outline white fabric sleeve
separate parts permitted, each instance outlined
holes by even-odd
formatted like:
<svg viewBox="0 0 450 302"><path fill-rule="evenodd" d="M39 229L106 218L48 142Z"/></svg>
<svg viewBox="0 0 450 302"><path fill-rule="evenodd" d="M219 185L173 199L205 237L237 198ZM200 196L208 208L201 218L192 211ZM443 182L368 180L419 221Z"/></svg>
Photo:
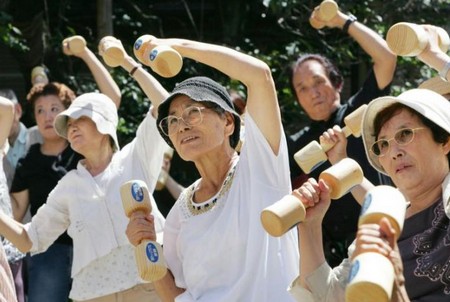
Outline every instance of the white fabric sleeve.
<svg viewBox="0 0 450 302"><path fill-rule="evenodd" d="M315 302L345 302L345 289L348 282L348 277L351 266L350 258L354 251L355 247L355 243L354 241L348 249L348 257L343 260L340 265L333 269L325 262L320 266L310 275L306 277L306 282L308 286L309 290L303 287L299 283L299 277L296 278L291 284L288 289L290 293L297 301L302 302L314 301Z"/></svg>

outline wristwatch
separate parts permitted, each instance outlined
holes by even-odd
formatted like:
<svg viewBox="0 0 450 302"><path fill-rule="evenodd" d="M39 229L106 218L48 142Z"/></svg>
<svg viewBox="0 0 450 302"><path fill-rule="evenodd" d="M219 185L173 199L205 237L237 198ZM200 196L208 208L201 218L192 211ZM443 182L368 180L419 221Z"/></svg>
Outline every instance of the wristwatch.
<svg viewBox="0 0 450 302"><path fill-rule="evenodd" d="M349 13L348 18L345 23L342 29L344 33L348 33L349 26L354 22L357 21L357 17L351 14L350 15Z"/></svg>

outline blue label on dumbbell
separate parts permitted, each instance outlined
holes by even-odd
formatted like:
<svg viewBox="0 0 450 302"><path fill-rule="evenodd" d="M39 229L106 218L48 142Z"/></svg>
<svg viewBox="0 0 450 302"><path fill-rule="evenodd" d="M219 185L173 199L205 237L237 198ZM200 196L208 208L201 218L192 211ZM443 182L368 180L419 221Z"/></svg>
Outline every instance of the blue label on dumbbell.
<svg viewBox="0 0 450 302"><path fill-rule="evenodd" d="M321 161L316 164L311 168L311 172L317 168L325 162L325 160Z"/></svg>
<svg viewBox="0 0 450 302"><path fill-rule="evenodd" d="M135 50L139 50L139 49L142 45L143 44L143 40L142 39L138 39L135 43L134 46Z"/></svg>
<svg viewBox="0 0 450 302"><path fill-rule="evenodd" d="M150 53L149 57L151 61L155 60L158 54L158 50L154 49L150 52Z"/></svg>
<svg viewBox="0 0 450 302"><path fill-rule="evenodd" d="M139 202L143 201L144 197L144 193L142 187L137 183L133 183L131 187L131 193L134 199L138 202Z"/></svg>
<svg viewBox="0 0 450 302"><path fill-rule="evenodd" d="M367 210L370 206L372 201L372 194L370 193L368 193L365 198L361 208L361 215L363 215Z"/></svg>
<svg viewBox="0 0 450 302"><path fill-rule="evenodd" d="M154 263L158 261L159 257L158 249L157 248L154 244L150 242L150 243L147 244L146 249L146 253L148 260Z"/></svg>
<svg viewBox="0 0 450 302"><path fill-rule="evenodd" d="M348 283L350 283L354 277L358 274L360 267L360 265L359 260L356 260L352 265L349 274Z"/></svg>

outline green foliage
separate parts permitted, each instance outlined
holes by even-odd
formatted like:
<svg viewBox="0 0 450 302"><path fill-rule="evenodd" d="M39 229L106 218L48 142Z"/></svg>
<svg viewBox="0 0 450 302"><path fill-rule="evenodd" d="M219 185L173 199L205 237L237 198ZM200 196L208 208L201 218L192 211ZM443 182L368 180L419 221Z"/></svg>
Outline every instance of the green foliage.
<svg viewBox="0 0 450 302"><path fill-rule="evenodd" d="M348 85L362 81L365 75L357 71L367 69L371 64L370 59L350 37L338 29L314 30L308 20L312 9L320 4L320 0L247 0L176 1L114 0L113 12L114 36L121 40L130 55L135 39L144 34L152 34L159 37L179 37L226 45L262 59L271 67L277 87L279 102L286 131L290 133L308 121L292 94L289 85L289 65L302 53L323 53L340 67ZM47 45L47 62L54 77L69 84L79 93L97 89L87 69L79 59L65 56L61 52L60 44L63 38L76 34L84 36L93 51L101 37L97 37L95 19L95 3L88 0L66 0L59 7L49 6ZM341 11L353 13L361 21L384 37L389 27L400 21L435 24L449 30L448 16L450 12L449 0L399 0L395 1L373 0L338 0ZM110 71L122 90L122 105L120 111L119 137L122 145L133 137L137 126L149 109L149 101L134 80L122 70L117 68ZM393 93L398 93L407 88L416 87L422 79L432 76L434 72L414 58L399 58ZM178 82L193 75L205 75L216 79L224 84L245 94L245 87L240 83L229 79L219 72L185 58L182 72L171 80L156 76L169 91ZM20 39L20 33L12 25L7 13L0 12L0 38L11 47L21 47L26 50ZM347 89L354 92L358 85Z"/></svg>

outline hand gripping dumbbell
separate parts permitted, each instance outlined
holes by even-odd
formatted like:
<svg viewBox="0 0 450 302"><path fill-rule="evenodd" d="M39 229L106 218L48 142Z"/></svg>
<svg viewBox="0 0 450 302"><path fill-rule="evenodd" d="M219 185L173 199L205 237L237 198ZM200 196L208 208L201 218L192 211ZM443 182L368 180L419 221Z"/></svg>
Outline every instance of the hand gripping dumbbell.
<svg viewBox="0 0 450 302"><path fill-rule="evenodd" d="M171 47L166 45L162 45L152 48L149 45L149 43L154 37L150 35L143 35L136 40L133 48L134 54L139 61L145 65L150 67L153 71L162 76L167 78L172 77L178 74L182 68L183 62L181 55L175 50Z"/></svg>
<svg viewBox="0 0 450 302"><path fill-rule="evenodd" d="M135 247L135 256L140 277L145 280L152 282L161 279L167 272L167 268L163 256L163 252L161 247L157 242L149 240L144 240ZM120 189L121 197L124 209L127 217L131 217L136 211L141 211L147 214L151 212L151 206L149 193L145 182L138 180L132 180L123 184Z"/></svg>
<svg viewBox="0 0 450 302"><path fill-rule="evenodd" d="M120 40L112 36L104 36L100 41L98 46L98 50L100 55L108 66L113 67L117 67L122 63L125 58L125 52L122 44Z"/></svg>
<svg viewBox="0 0 450 302"><path fill-rule="evenodd" d="M308 174L328 159L326 152L330 150L335 144L320 144L316 141L312 141L294 154L294 158L296 162L303 171ZM359 137L361 134L361 124L364 113L367 107L367 104L364 104L357 109L353 112L344 118L344 122L346 126L341 129L347 138L351 134L356 137Z"/></svg>
<svg viewBox="0 0 450 302"><path fill-rule="evenodd" d="M392 52L399 56L417 56L425 49L429 42L429 35L425 29L420 25L412 23L400 22L393 25L388 31L386 37L386 41ZM444 53L448 51L450 43L450 39L448 33L443 29L437 26L437 31L439 39L439 46Z"/></svg>
<svg viewBox="0 0 450 302"><path fill-rule="evenodd" d="M76 35L75 36L69 37L65 39L62 41L63 51L66 55L70 55L77 54L81 52L85 49L86 45L86 41L85 40L82 36Z"/></svg>
<svg viewBox="0 0 450 302"><path fill-rule="evenodd" d="M330 20L335 17L338 11L338 6L336 2L332 0L325 0L321 2L321 3L317 8L317 13L319 18L324 21L326 22ZM323 23L319 22L313 18L310 18L309 21L311 26L316 29L320 29L324 27Z"/></svg>
<svg viewBox="0 0 450 302"><path fill-rule="evenodd" d="M393 266L390 260L385 256L375 252L364 252L353 259L349 275L349 282L346 288L346 302L386 302L391 301L393 287L395 275ZM396 189L389 186L382 185L374 188L367 193L362 208L358 225L373 223L378 224L383 217L386 217L395 230L397 236L396 241L402 230L407 206L406 198Z"/></svg>
<svg viewBox="0 0 450 302"><path fill-rule="evenodd" d="M293 227L305 219L306 211L305 205L294 195L290 194L285 196L274 204L264 209L261 213L261 221L264 228L269 234L275 237L281 236ZM363 173L361 168L355 160L349 158L345 158L329 168L325 170L319 175L319 179L322 179L329 186L331 191L330 195L331 199L338 199L347 193L355 186L359 184L363 181Z"/></svg>

